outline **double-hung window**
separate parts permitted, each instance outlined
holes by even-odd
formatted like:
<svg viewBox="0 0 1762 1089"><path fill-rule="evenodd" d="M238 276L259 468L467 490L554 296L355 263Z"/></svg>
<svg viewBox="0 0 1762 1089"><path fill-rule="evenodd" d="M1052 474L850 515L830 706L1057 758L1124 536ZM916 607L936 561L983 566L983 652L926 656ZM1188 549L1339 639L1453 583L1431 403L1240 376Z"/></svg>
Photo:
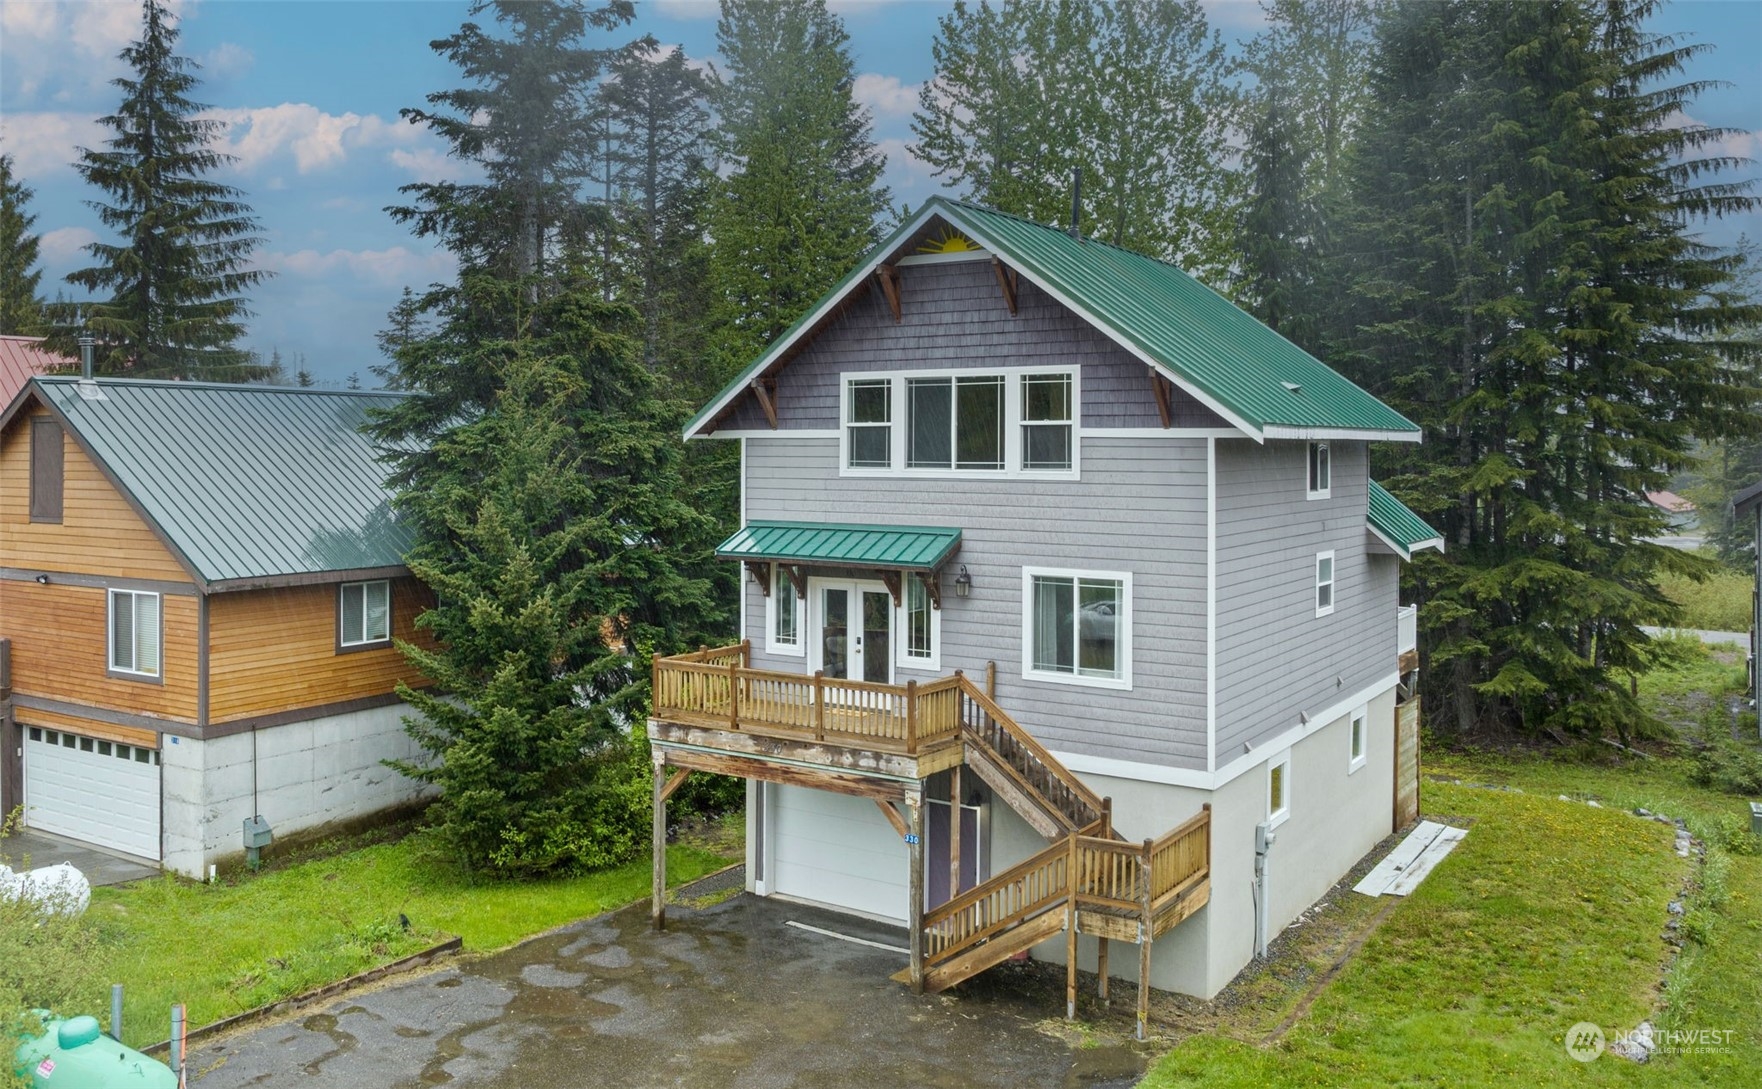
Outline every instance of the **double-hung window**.
<svg viewBox="0 0 1762 1089"><path fill-rule="evenodd" d="M850 468L885 469L892 467L892 382L887 379L868 379L850 381L847 402L847 464Z"/></svg>
<svg viewBox="0 0 1762 1089"><path fill-rule="evenodd" d="M1004 368L992 373L907 373L846 377L843 401L843 470L852 473L894 472L907 475L1072 473L1076 467L1077 384L1075 368Z"/></svg>
<svg viewBox="0 0 1762 1089"><path fill-rule="evenodd" d="M1069 470L1072 466L1074 418L1073 414L1072 375L1068 373L1023 375L1021 380L1022 430L1022 467L1027 470Z"/></svg>
<svg viewBox="0 0 1762 1089"><path fill-rule="evenodd" d="M1024 677L1100 687L1131 688L1130 651L1130 574L1109 572L1079 572L1028 568L1024 570Z"/></svg>
<svg viewBox="0 0 1762 1089"><path fill-rule="evenodd" d="M134 678L158 679L161 674L161 651L162 639L160 594L142 591L113 589L109 591L108 659L109 671L113 674Z"/></svg>
<svg viewBox="0 0 1762 1089"><path fill-rule="evenodd" d="M1316 617L1327 616L1334 611L1335 595L1335 554L1331 550L1316 554L1315 564L1315 595Z"/></svg>
<svg viewBox="0 0 1762 1089"><path fill-rule="evenodd" d="M341 584L339 600L339 648L364 647L387 643L390 639L391 614L389 580L373 581Z"/></svg>
<svg viewBox="0 0 1762 1089"><path fill-rule="evenodd" d="M1308 446L1308 474L1307 499L1327 499L1331 494L1331 456L1328 442L1310 442Z"/></svg>

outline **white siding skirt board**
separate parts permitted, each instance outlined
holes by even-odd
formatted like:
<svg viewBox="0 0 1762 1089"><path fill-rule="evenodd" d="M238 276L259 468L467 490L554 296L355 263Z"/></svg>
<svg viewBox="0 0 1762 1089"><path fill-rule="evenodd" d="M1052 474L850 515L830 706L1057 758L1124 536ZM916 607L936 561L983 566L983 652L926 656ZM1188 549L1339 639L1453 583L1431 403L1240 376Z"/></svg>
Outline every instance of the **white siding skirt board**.
<svg viewBox="0 0 1762 1089"><path fill-rule="evenodd" d="M1466 836L1467 830L1423 820L1403 841L1354 887L1354 891L1370 896L1387 895L1404 896L1412 892L1441 860Z"/></svg>
<svg viewBox="0 0 1762 1089"><path fill-rule="evenodd" d="M908 902L909 858L905 843L870 799L802 788L779 785L773 788L766 816L773 822L768 890L772 894L903 924Z"/></svg>
<svg viewBox="0 0 1762 1089"><path fill-rule="evenodd" d="M146 763L91 751L30 739L30 727L24 729L25 825L150 860L160 860L160 766ZM51 736L46 729L39 736Z"/></svg>

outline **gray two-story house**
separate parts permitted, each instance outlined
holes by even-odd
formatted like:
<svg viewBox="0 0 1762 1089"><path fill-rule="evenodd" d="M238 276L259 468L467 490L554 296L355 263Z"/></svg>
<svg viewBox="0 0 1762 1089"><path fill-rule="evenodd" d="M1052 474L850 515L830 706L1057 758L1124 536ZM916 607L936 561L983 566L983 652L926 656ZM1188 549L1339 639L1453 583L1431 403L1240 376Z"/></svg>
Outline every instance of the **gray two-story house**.
<svg viewBox="0 0 1762 1089"><path fill-rule="evenodd" d="M689 769L749 778L748 880L753 893L813 902L908 928L912 983L939 990L1020 951L1206 997L1218 992L1285 925L1326 891L1395 825L1397 700L1403 697L1397 565L1439 537L1367 477L1368 443L1419 441L1415 425L1171 265L977 206L935 198L870 254L689 424L687 438L740 443L742 526L720 553L745 565L741 644L657 662L653 719L657 823L671 790ZM1135 943L1137 956L1109 964L1109 942Z"/></svg>

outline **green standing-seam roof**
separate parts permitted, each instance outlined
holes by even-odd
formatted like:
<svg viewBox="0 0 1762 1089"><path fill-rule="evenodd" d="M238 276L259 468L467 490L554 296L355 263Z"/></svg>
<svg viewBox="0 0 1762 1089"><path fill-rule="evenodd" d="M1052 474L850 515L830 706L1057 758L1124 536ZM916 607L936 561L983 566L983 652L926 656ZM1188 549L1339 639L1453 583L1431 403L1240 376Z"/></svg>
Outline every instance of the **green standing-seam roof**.
<svg viewBox="0 0 1762 1089"><path fill-rule="evenodd" d="M685 430L691 436L720 415L753 380L780 359L891 252L935 217L947 222L1135 354L1163 370L1176 384L1256 438L1357 437L1418 441L1418 426L1186 273L1171 264L974 204L933 196L913 218L875 249L700 412Z"/></svg>
<svg viewBox="0 0 1762 1089"><path fill-rule="evenodd" d="M1406 560L1410 560L1414 552L1426 549L1444 550L1444 540L1440 534L1375 480L1369 482L1367 513L1367 527Z"/></svg>
<svg viewBox="0 0 1762 1089"><path fill-rule="evenodd" d="M8 418L34 390L204 584L291 581L332 572L402 567L413 538L391 510L386 467L361 429L371 409L402 395L368 391L333 391L262 386L101 378L88 383L69 377L35 377L8 411Z"/></svg>
<svg viewBox="0 0 1762 1089"><path fill-rule="evenodd" d="M749 523L717 547L717 556L728 559L816 563L852 566L925 570L935 569L960 548L961 530L938 527L910 527L762 521Z"/></svg>

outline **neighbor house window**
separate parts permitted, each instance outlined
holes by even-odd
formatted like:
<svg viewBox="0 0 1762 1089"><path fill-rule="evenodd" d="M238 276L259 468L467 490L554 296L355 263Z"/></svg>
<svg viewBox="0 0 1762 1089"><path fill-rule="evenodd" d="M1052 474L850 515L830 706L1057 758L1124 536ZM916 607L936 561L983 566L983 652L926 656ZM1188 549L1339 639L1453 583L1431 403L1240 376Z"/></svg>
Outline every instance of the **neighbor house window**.
<svg viewBox="0 0 1762 1089"><path fill-rule="evenodd" d="M1115 688L1130 688L1130 575L1122 573L1095 573L1024 569L1025 677Z"/></svg>
<svg viewBox="0 0 1762 1089"><path fill-rule="evenodd" d="M854 468L889 468L892 464L892 382L886 379L852 381L849 385L847 416L847 466Z"/></svg>
<svg viewBox="0 0 1762 1089"><path fill-rule="evenodd" d="M1069 470L1072 466L1073 434L1072 374L1025 374L1021 381L1022 423L1022 467L1027 470Z"/></svg>
<svg viewBox="0 0 1762 1089"><path fill-rule="evenodd" d="M904 582L903 594L904 638L901 643L900 666L939 669L939 623L940 611L933 608L928 590L922 579L915 575L902 575Z"/></svg>
<svg viewBox="0 0 1762 1089"><path fill-rule="evenodd" d="M1286 752L1268 763L1267 796L1267 817L1269 825L1276 826L1288 818L1290 811L1290 753Z"/></svg>
<svg viewBox="0 0 1762 1089"><path fill-rule="evenodd" d="M1349 725L1349 773L1354 772L1366 763L1367 729L1367 709L1361 708L1353 712Z"/></svg>
<svg viewBox="0 0 1762 1089"><path fill-rule="evenodd" d="M109 669L112 673L132 677L159 678L161 671L161 652L162 636L159 593L111 589L109 593Z"/></svg>
<svg viewBox="0 0 1762 1089"><path fill-rule="evenodd" d="M63 519L64 468L63 432L59 421L48 417L34 417L31 422L29 521L40 523L60 523Z"/></svg>
<svg viewBox="0 0 1762 1089"><path fill-rule="evenodd" d="M370 582L344 583L340 589L339 612L339 645L346 648L381 644L389 641L391 618L389 581L379 580Z"/></svg>
<svg viewBox="0 0 1762 1089"><path fill-rule="evenodd" d="M1334 567L1334 551L1317 553L1315 564L1315 597L1316 613L1318 617L1331 614L1334 609L1335 572Z"/></svg>
<svg viewBox="0 0 1762 1089"><path fill-rule="evenodd" d="M769 619L768 628L768 651L799 656L805 652L801 635L801 602L787 571L782 564L772 564L772 584L768 602Z"/></svg>
<svg viewBox="0 0 1762 1089"><path fill-rule="evenodd" d="M1325 442L1313 442L1308 445L1308 499L1328 498L1331 490L1331 466L1329 445Z"/></svg>

